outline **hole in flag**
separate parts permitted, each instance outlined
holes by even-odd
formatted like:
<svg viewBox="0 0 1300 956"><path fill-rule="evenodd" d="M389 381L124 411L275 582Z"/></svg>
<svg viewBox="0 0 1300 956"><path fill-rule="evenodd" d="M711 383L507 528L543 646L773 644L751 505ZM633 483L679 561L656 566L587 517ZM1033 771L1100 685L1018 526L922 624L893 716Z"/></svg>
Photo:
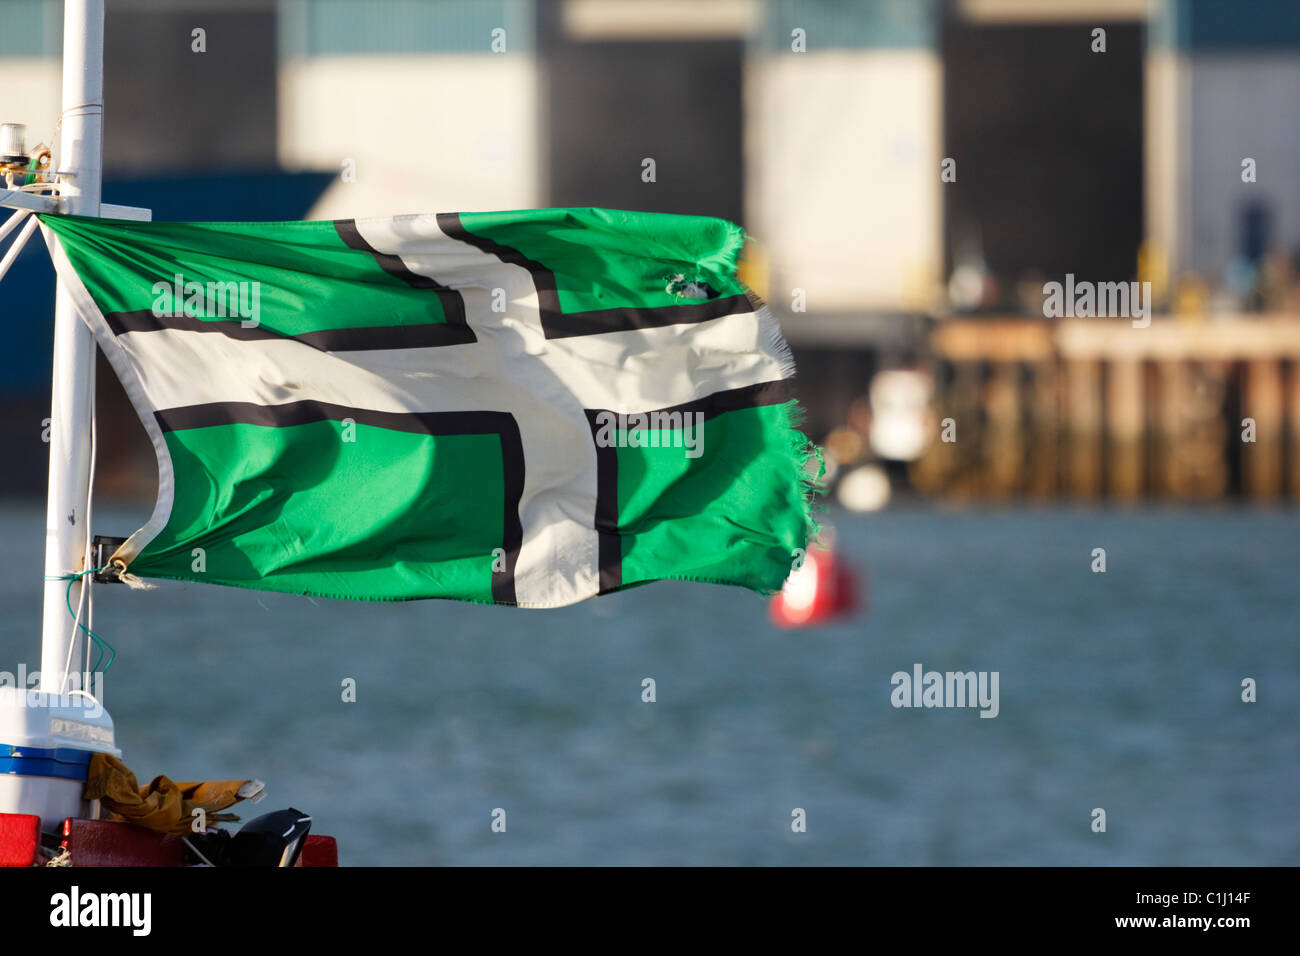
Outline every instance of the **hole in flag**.
<svg viewBox="0 0 1300 956"><path fill-rule="evenodd" d="M664 291L679 298L699 298L710 299L717 296L718 292L705 282L698 280L688 280L684 274L680 273L670 276Z"/></svg>

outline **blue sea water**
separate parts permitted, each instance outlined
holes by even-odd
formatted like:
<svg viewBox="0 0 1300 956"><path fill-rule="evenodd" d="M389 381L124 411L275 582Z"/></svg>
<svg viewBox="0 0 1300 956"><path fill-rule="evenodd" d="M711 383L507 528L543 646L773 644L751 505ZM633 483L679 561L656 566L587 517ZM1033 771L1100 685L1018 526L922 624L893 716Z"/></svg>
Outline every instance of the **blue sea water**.
<svg viewBox="0 0 1300 956"><path fill-rule="evenodd" d="M176 779L261 778L270 795L247 816L290 805L312 813L316 831L337 836L343 864L948 864L1243 865L1300 863L1300 645L1300 516L1288 510L947 510L917 508L868 516L832 515L843 552L869 580L868 607L851 620L815 629L783 631L769 623L764 599L734 588L663 583L549 612L442 603L353 604L164 581L152 593L98 587L96 626L119 651L105 691L125 760L143 782L162 772ZM0 512L0 670L38 667L43 508L10 504ZM1000 713L983 720L974 709L902 709L891 706L891 675L919 663L927 670L998 671ZM100 533L125 533L139 524L136 513L99 511ZM1241 682L1256 679L1259 701L1243 704ZM1107 573L1089 571L1096 547L1106 548ZM807 832L791 832L793 808L806 810ZM1092 832L1092 810L1106 810L1107 832ZM656 681L656 702L640 700L645 677ZM506 833L490 830L495 808L505 809ZM356 680L356 702L342 701L344 679Z"/></svg>

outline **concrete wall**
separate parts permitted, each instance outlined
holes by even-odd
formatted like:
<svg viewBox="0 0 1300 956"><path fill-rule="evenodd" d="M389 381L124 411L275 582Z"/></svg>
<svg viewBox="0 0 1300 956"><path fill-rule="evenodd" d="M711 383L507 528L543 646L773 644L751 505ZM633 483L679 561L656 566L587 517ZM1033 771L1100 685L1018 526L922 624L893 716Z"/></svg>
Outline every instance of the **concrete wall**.
<svg viewBox="0 0 1300 956"><path fill-rule="evenodd" d="M752 58L746 68L747 225L762 243L770 263L768 295L774 303L789 308L793 287L806 290L808 311L926 311L942 270L942 219L940 187L942 71L937 54L926 48L871 49L794 53L769 52Z"/></svg>
<svg viewBox="0 0 1300 956"><path fill-rule="evenodd" d="M1232 258L1242 251L1243 215L1251 205L1264 211L1270 247L1295 255L1300 249L1300 125L1295 122L1295 104L1300 101L1300 6L1289 0L1253 0L1248 6L1212 0L1159 0L1153 3L1146 74L1148 105L1146 124L1147 149L1148 233L1168 255L1173 276L1193 270L1212 282L1219 281ZM1243 183L1241 161L1248 156L1257 162L1257 182Z"/></svg>
<svg viewBox="0 0 1300 956"><path fill-rule="evenodd" d="M0 56L0 89L9 91L0 110L0 121L26 124L27 128L27 144L29 148L41 142L49 144L57 123L61 98L61 59L57 56L24 55L20 56Z"/></svg>
<svg viewBox="0 0 1300 956"><path fill-rule="evenodd" d="M1192 238L1187 265L1203 274L1219 276L1241 248L1241 219L1249 204L1260 204L1267 212L1272 244L1293 254L1300 253L1300 125L1295 118L1300 107L1300 54L1263 52L1250 56L1206 53L1193 55L1190 64L1190 157L1189 221ZM1257 182L1243 183L1241 163L1246 156L1257 162Z"/></svg>
<svg viewBox="0 0 1300 956"><path fill-rule="evenodd" d="M279 158L285 167L342 170L344 160L355 160L356 182L337 181L310 215L314 218L383 216L403 213L524 208L540 205L537 99L538 69L534 55L426 54L323 56L281 62L279 79Z"/></svg>
<svg viewBox="0 0 1300 956"><path fill-rule="evenodd" d="M383 216L406 213L530 207L541 204L538 139L540 86L532 0L397 0L360 4L346 0L279 0L278 158L289 169L331 170L339 176L311 214L312 218ZM355 182L344 181L344 161L351 161Z"/></svg>

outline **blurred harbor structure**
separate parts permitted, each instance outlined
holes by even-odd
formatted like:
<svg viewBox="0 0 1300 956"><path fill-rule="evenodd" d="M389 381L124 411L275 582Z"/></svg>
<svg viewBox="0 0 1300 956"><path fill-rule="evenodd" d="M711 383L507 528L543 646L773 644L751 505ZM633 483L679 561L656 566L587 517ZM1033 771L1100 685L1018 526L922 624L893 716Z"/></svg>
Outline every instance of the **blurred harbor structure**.
<svg viewBox="0 0 1300 956"><path fill-rule="evenodd" d="M957 440L935 442L910 470L913 481L921 492L963 499L1050 498L1133 500L1144 496L1199 501L1236 493L1257 500L1300 497L1300 322L1239 319L1199 325L1156 323L1143 330L1081 318L1054 323L1026 320L955 320L936 329L933 340L937 368L945 380L936 414L952 419Z"/></svg>
<svg viewBox="0 0 1300 956"><path fill-rule="evenodd" d="M114 178L164 173L242 178L252 189L271 170L317 176L325 192L299 213L180 202L158 218L364 217L423 211L589 205L726 216L752 233L745 277L776 311L795 350L813 438L841 432L842 470L881 458L895 482L947 497L1300 495L1300 386L1297 382L1300 228L1300 4L1284 0L112 0L108 16L106 200ZM50 136L58 112L59 1L0 0L0 83L15 95L3 120L28 123L33 143ZM921 369L933 383L926 450L906 464L872 449L870 391L879 370ZM1097 282L1149 281L1156 314L1148 328L1133 328L1127 318L1044 319L1043 286L1068 274ZM152 493L152 457L122 401L122 427L105 435L106 487ZM8 350L0 371L29 402L43 402L46 339L32 333ZM44 463L38 427L14 432L24 457ZM938 441L940 421L957 421L957 442ZM1242 418L1255 419L1256 442L1241 442Z"/></svg>

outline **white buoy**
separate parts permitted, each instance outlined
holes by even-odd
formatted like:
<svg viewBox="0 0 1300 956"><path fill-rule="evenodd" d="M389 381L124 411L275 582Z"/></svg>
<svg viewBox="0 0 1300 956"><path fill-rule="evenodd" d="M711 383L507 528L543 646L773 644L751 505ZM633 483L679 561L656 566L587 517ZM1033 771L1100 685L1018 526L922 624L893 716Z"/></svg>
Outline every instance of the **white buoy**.
<svg viewBox="0 0 1300 956"><path fill-rule="evenodd" d="M889 502L891 495L891 488L889 479L883 468L878 465L868 464L855 469L844 476L838 486L838 497L841 504L848 510L858 512L870 512L880 510Z"/></svg>

